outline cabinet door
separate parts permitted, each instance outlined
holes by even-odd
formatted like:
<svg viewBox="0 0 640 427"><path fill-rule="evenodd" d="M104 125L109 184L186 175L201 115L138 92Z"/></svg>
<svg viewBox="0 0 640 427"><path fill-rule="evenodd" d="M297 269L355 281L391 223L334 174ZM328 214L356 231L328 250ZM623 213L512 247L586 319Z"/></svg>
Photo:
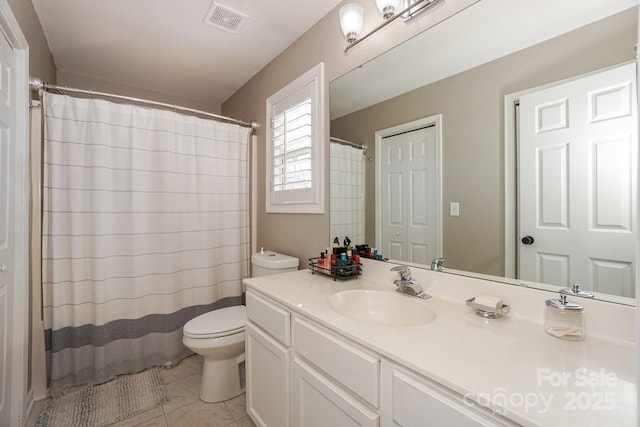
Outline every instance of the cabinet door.
<svg viewBox="0 0 640 427"><path fill-rule="evenodd" d="M348 390L375 408L379 408L379 383L380 361L378 356L349 342L314 324L296 316L293 323L293 339L295 352L342 385Z"/></svg>
<svg viewBox="0 0 640 427"><path fill-rule="evenodd" d="M392 390L391 413L394 425L404 427L430 427L453 426L457 427L504 426L503 422L490 414L464 404L461 396L456 395L452 392L448 393L438 389L424 379L406 371L393 367L391 371L391 386Z"/></svg>
<svg viewBox="0 0 640 427"><path fill-rule="evenodd" d="M378 414L369 409L340 387L299 358L295 356L293 370L293 425L297 427L376 427L380 426Z"/></svg>
<svg viewBox="0 0 640 427"><path fill-rule="evenodd" d="M247 412L258 427L289 427L290 363L290 350L280 344L249 321L246 326L246 377L247 385L246 390Z"/></svg>

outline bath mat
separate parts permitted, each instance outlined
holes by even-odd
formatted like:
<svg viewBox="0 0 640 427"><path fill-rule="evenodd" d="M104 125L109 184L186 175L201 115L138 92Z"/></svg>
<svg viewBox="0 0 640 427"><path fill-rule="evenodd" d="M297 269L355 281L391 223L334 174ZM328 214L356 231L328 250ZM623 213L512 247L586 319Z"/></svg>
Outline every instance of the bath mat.
<svg viewBox="0 0 640 427"><path fill-rule="evenodd" d="M110 425L154 408L168 402L166 389L159 368L153 368L136 374L120 376L106 383L88 387L79 391L59 397L53 399L44 405L41 411L37 425L39 427L100 427Z"/></svg>

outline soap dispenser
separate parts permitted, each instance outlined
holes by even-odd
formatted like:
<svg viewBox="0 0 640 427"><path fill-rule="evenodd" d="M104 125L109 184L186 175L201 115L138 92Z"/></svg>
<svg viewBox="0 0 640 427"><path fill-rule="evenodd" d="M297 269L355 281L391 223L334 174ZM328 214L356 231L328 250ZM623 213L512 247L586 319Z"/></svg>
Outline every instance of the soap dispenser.
<svg viewBox="0 0 640 427"><path fill-rule="evenodd" d="M581 340L585 337L583 313L583 306L577 303L567 300L567 295L561 294L559 299L550 299L546 301L545 322L544 327L546 333L555 337L567 340Z"/></svg>

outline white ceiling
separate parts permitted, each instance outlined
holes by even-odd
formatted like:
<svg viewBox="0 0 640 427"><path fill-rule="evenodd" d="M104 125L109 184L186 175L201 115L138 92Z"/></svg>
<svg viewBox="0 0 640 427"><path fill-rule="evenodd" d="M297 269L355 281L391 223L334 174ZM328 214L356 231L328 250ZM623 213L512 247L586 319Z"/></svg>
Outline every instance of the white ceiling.
<svg viewBox="0 0 640 427"><path fill-rule="evenodd" d="M222 103L254 75L338 4L340 0L218 0L216 2L250 17L237 35L206 25L204 21L213 1L206 0L32 0L58 70L217 105Z"/></svg>

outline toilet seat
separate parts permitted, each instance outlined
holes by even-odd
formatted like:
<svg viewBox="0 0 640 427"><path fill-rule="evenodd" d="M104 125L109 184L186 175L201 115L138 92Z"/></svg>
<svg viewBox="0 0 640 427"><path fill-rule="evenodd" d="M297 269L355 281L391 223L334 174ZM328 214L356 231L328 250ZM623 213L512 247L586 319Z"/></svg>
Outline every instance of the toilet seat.
<svg viewBox="0 0 640 427"><path fill-rule="evenodd" d="M183 333L185 337L197 339L202 339L222 337L241 333L245 330L246 316L246 310L245 306L241 305L211 311L198 316L192 319L186 323L183 329Z"/></svg>

